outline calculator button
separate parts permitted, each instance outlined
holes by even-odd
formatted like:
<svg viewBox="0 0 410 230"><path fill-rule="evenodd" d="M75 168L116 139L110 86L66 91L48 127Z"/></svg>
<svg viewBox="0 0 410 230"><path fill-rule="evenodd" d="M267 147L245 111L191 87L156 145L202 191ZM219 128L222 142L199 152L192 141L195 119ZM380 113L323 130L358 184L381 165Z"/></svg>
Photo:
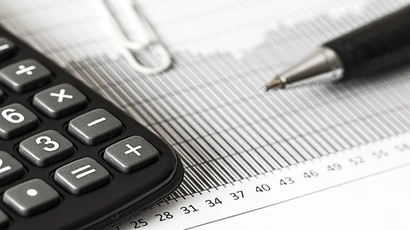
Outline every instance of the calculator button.
<svg viewBox="0 0 410 230"><path fill-rule="evenodd" d="M15 49L15 45L9 40L3 37L0 37L0 60L3 60L9 57L13 53Z"/></svg>
<svg viewBox="0 0 410 230"><path fill-rule="evenodd" d="M39 110L47 116L51 118L59 118L68 114L73 113L85 107L87 100L85 96L79 91L75 88L69 84L61 84L48 89L36 94L33 100L33 105Z"/></svg>
<svg viewBox="0 0 410 230"><path fill-rule="evenodd" d="M65 158L71 155L74 151L74 146L69 140L59 133L53 130L49 130L37 134L28 138L20 143L19 148L19 153L25 157L28 161L35 165L39 167L43 167L48 166Z"/></svg>
<svg viewBox="0 0 410 230"><path fill-rule="evenodd" d="M7 215L1 210L0 211L0 229L6 229L6 228L9 224L9 219Z"/></svg>
<svg viewBox="0 0 410 230"><path fill-rule="evenodd" d="M142 168L157 160L159 156L158 150L147 141L143 138L138 136L132 136L114 144L110 146L106 149L104 153L103 158L112 165L116 169L123 173L130 173L137 170Z"/></svg>
<svg viewBox="0 0 410 230"><path fill-rule="evenodd" d="M65 189L69 192L76 195L82 194L89 191L93 190L101 186L106 184L110 181L110 177L108 171L102 166L94 160L90 158L82 158L59 168L56 172L54 176L54 180Z"/></svg>
<svg viewBox="0 0 410 230"><path fill-rule="evenodd" d="M22 216L32 216L32 215L50 208L54 206L59 203L60 198L58 193L52 187L42 180L38 179L33 179L6 190L3 196L3 202L15 212Z"/></svg>
<svg viewBox="0 0 410 230"><path fill-rule="evenodd" d="M24 168L22 164L9 154L3 151L0 151L0 185L3 185L19 178L24 174Z"/></svg>
<svg viewBox="0 0 410 230"><path fill-rule="evenodd" d="M112 115L105 110L101 109L96 109L71 120L69 123L68 131L82 142L88 145L94 145L104 141L122 132L122 125L120 121Z"/></svg>
<svg viewBox="0 0 410 230"><path fill-rule="evenodd" d="M23 93L36 88L43 85L51 80L51 72L38 62L32 59L28 59L8 66L0 70L0 81L14 92Z"/></svg>
<svg viewBox="0 0 410 230"><path fill-rule="evenodd" d="M0 108L0 139L9 139L19 135L25 134L25 132L29 131L37 127L38 123L38 119L36 115L22 105L16 103Z"/></svg>

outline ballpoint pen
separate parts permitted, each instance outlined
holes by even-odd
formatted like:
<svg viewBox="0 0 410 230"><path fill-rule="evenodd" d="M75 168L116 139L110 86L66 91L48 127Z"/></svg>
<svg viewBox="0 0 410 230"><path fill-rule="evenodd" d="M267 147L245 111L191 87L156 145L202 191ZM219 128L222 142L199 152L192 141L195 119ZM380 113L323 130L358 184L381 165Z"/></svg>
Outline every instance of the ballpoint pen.
<svg viewBox="0 0 410 230"><path fill-rule="evenodd" d="M376 72L392 67L410 60L410 5L370 23L362 27L340 37L330 41L318 48L308 56L278 75L263 87L264 90L286 88L292 86L313 82L324 81L338 81Z"/></svg>

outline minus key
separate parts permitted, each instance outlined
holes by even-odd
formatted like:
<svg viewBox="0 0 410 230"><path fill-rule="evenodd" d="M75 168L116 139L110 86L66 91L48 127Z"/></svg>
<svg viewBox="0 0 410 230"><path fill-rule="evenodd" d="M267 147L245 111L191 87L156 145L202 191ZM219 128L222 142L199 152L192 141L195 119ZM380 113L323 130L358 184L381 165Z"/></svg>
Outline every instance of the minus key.
<svg viewBox="0 0 410 230"><path fill-rule="evenodd" d="M68 131L80 141L87 145L95 145L99 143L103 142L121 133L123 129L122 123L114 116L105 110L103 109L96 109L89 112L79 116L75 118L69 122Z"/></svg>
<svg viewBox="0 0 410 230"><path fill-rule="evenodd" d="M3 60L9 57L13 54L16 49L16 48L13 42L12 42L6 38L2 37L0 37L0 60Z"/></svg>

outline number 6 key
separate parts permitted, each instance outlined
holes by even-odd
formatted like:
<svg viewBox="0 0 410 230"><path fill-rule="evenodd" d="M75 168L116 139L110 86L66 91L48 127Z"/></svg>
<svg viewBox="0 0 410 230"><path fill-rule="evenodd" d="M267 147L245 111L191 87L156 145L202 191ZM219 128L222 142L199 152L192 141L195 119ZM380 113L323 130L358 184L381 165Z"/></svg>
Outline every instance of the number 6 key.
<svg viewBox="0 0 410 230"><path fill-rule="evenodd" d="M12 104L7 106L0 109L0 139L10 139L25 132L32 130L38 126L38 119L36 115L22 105L15 103L17 104Z"/></svg>

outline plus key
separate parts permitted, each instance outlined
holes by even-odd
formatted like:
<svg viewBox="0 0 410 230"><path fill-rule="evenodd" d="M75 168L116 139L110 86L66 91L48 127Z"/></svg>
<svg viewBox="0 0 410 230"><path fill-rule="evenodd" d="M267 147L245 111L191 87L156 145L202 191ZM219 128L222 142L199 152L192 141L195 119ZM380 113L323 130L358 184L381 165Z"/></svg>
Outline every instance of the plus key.
<svg viewBox="0 0 410 230"><path fill-rule="evenodd" d="M135 147L133 147L129 144L124 145L129 149L123 153L127 155L129 155L127 154L133 153L137 155L137 156L141 156L140 152L137 151L139 150L143 147L139 145Z"/></svg>
<svg viewBox="0 0 410 230"><path fill-rule="evenodd" d="M119 171L125 173L130 173L140 169L149 165L155 162L159 157L159 153L157 149L151 144L143 138L138 136L132 136L110 146L106 149L104 153L103 158Z"/></svg>

